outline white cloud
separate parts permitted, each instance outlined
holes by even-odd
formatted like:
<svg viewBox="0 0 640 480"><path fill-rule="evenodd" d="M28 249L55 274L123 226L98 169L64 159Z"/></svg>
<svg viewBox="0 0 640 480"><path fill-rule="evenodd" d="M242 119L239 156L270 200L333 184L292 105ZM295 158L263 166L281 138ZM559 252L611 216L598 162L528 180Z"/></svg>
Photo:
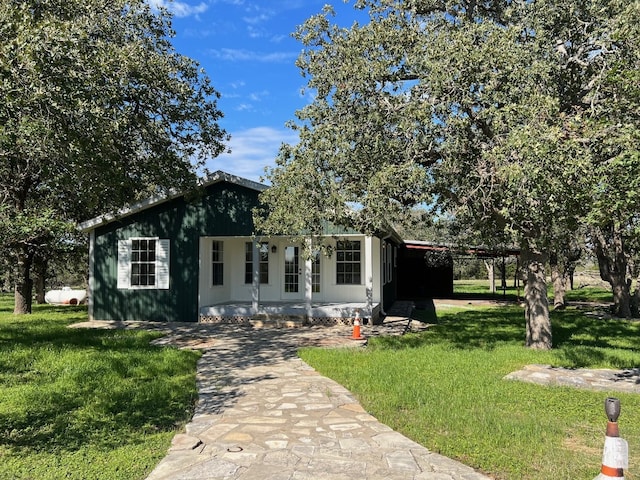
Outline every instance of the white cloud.
<svg viewBox="0 0 640 480"><path fill-rule="evenodd" d="M214 58L219 60L234 61L254 61L266 63L283 63L295 60L298 56L298 52L266 52L268 53L259 52L243 49L236 49L223 48L219 49L213 49L209 50L209 54Z"/></svg>
<svg viewBox="0 0 640 480"><path fill-rule="evenodd" d="M247 16L243 17L243 20L250 25L254 25L265 22L272 18L274 14L272 11L264 10L256 15L249 17Z"/></svg>
<svg viewBox="0 0 640 480"><path fill-rule="evenodd" d="M249 95L249 99L253 101L261 101L262 99L270 96L270 92L266 90L263 90L259 92L254 92Z"/></svg>
<svg viewBox="0 0 640 480"><path fill-rule="evenodd" d="M211 171L222 170L241 177L259 181L264 172L265 167L275 166L275 159L282 143L296 144L298 140L298 134L288 129L277 129L270 127L257 127L232 133L229 145L231 153L225 153L207 162L207 168Z"/></svg>
<svg viewBox="0 0 640 480"><path fill-rule="evenodd" d="M271 42L276 43L281 43L281 42L289 37L288 35L280 34L278 35L273 35L270 39Z"/></svg>
<svg viewBox="0 0 640 480"><path fill-rule="evenodd" d="M157 9L161 8L165 8L170 12L177 17L182 17L196 16L204 12L208 9L208 5L206 3L202 2L197 5L192 5L188 3L180 1L156 0L148 0L150 6Z"/></svg>

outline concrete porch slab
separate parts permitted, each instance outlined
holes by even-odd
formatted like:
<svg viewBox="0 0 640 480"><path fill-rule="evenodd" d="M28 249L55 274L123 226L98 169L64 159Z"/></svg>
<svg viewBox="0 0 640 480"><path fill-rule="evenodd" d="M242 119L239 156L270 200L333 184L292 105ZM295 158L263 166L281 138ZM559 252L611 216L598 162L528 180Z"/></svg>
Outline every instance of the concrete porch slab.
<svg viewBox="0 0 640 480"><path fill-rule="evenodd" d="M374 304L370 313L366 303L353 302L349 303L323 303L315 302L309 305L302 302L260 302L257 311L253 309L251 302L228 302L200 308L199 323L219 323L248 324L258 327L268 326L285 327L294 327L310 325L351 325L358 310L364 323L377 323L380 318L380 304Z"/></svg>

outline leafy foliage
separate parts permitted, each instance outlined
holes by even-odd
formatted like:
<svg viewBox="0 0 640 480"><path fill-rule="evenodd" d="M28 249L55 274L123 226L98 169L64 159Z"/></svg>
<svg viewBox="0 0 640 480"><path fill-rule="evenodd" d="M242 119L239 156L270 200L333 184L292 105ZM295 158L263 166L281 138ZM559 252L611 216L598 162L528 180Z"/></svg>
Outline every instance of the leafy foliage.
<svg viewBox="0 0 640 480"><path fill-rule="evenodd" d="M48 243L60 242L62 223L89 218L97 212L106 212L157 190L193 187L196 171L208 156L214 156L222 151L225 134L216 123L221 114L216 105L218 95L196 62L175 52L170 41L172 34L169 14L164 10L154 12L146 1L58 0L16 2L9 0L0 0L0 184L0 222L3 232L3 245L21 266L15 282L29 287L29 265L35 250Z"/></svg>
<svg viewBox="0 0 640 480"><path fill-rule="evenodd" d="M298 145L282 147L276 166L267 175L274 186L263 197L271 217L258 223L267 234L285 231L319 234L323 220L375 233L388 221L403 222L415 205L426 204L454 218L492 246L519 243L523 251L523 264L527 269L527 324L535 326L543 348L551 345L547 303L540 292L545 292L543 265L549 255L575 250L576 233L595 208L606 217L606 198L612 196L629 205L639 198L631 178L617 176L616 163L625 164L626 175L636 170L627 164L637 161L637 110L621 106L619 117L609 114L609 106L637 94L637 37L630 19L637 17L640 3L616 0L560 1L434 1L358 0L354 7L369 10L370 23L341 28L330 22L331 8L307 20L295 34L305 47L297 63L316 95L313 102L297 113ZM597 141L612 128L621 136L610 143ZM597 190L608 186L601 205L591 206Z"/></svg>

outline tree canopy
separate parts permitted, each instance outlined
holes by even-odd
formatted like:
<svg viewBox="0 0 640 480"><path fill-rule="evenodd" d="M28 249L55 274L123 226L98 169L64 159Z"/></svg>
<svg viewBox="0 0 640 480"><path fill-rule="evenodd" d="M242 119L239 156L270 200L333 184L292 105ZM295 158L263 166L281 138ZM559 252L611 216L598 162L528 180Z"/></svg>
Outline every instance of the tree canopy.
<svg viewBox="0 0 640 480"><path fill-rule="evenodd" d="M616 0L550 1L357 0L355 7L369 11L370 22L343 28L331 23L331 8L307 20L294 34L305 46L297 62L316 98L298 113L292 127L300 133L299 144L283 146L274 168L266 175L274 186L262 196L271 214L260 224L265 231L318 232L323 221L345 224L371 233L388 221L402 221L413 206L427 204L482 233L487 243L519 242L527 279L526 301L527 345L537 348L552 347L544 268L549 254L574 241L578 224L591 213L591 200L597 184L593 156L602 146L596 137L616 122L603 110L614 90L633 89L633 79L626 77L638 55L627 18L631 10L637 17L638 5ZM630 140L625 151L635 148ZM605 167L598 174L611 174Z"/></svg>
<svg viewBox="0 0 640 480"><path fill-rule="evenodd" d="M145 0L38 0L20 2L0 0L0 182L0 238L15 264L16 312L29 311L31 294L29 272L33 256L39 247L64 236L70 222L124 205L141 195L177 187L193 187L196 173L206 158L218 155L224 148L225 133L216 122L222 115L216 104L218 94L196 62L176 52L171 43L172 33L168 11L153 11Z"/></svg>

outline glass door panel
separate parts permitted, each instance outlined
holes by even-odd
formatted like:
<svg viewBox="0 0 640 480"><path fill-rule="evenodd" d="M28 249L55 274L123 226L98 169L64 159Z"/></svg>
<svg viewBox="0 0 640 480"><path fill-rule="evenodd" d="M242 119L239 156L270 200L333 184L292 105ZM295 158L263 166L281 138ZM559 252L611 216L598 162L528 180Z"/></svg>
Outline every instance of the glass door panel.
<svg viewBox="0 0 640 480"><path fill-rule="evenodd" d="M295 246L286 246L284 253L284 292L289 294L294 293L298 293L300 290L300 280L301 270L299 260L299 247Z"/></svg>

